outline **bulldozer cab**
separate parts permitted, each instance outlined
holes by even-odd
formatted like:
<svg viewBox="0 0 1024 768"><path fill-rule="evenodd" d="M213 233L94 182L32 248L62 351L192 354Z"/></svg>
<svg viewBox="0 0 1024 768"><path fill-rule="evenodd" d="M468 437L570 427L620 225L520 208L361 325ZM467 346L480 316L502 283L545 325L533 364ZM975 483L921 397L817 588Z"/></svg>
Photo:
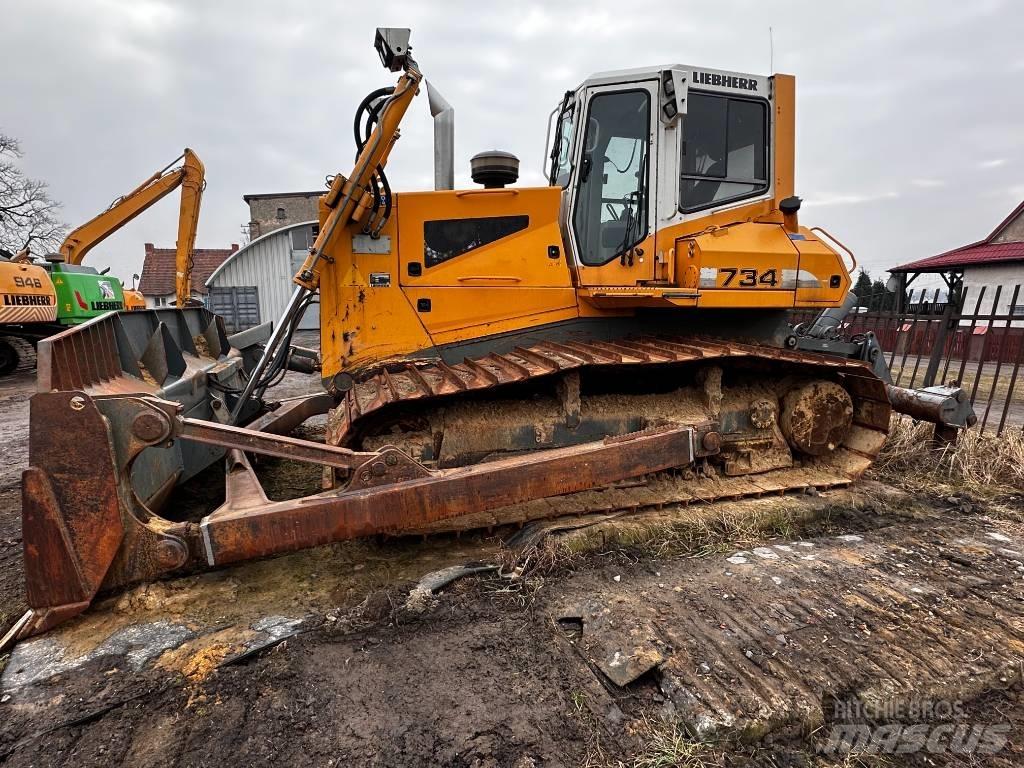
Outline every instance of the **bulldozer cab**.
<svg viewBox="0 0 1024 768"><path fill-rule="evenodd" d="M561 223L580 287L679 286L674 260L678 239L705 226L716 212L774 198L776 191L773 177L772 80L765 77L676 66L595 74L574 92L568 92L556 112L548 173L549 183L564 188Z"/></svg>

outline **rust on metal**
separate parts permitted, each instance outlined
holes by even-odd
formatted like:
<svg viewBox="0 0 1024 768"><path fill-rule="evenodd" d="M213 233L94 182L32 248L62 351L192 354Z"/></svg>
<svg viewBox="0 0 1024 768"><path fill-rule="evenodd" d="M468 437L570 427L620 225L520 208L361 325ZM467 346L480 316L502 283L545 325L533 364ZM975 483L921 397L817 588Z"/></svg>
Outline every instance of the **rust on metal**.
<svg viewBox="0 0 1024 768"><path fill-rule="evenodd" d="M222 564L345 539L391 532L534 499L593 488L616 481L689 463L693 456L693 430L687 426L639 434L611 443L602 442L542 452L535 456L519 456L464 468L430 472L424 477L336 494L324 494L304 500L272 503L260 509L236 510L226 504L203 521L202 526L209 563Z"/></svg>
<svg viewBox="0 0 1024 768"><path fill-rule="evenodd" d="M965 422L971 427L977 420L965 391L958 387L931 387L923 389L909 389L889 384L886 389L890 401L894 409L913 418L938 424L956 426ZM965 410L971 413L964 417Z"/></svg>
<svg viewBox="0 0 1024 768"><path fill-rule="evenodd" d="M868 364L861 361L829 358L819 355L760 346L707 340L693 337L660 337L644 336L633 339L617 339L613 342L601 341L541 341L529 346L521 346L505 354L493 352L477 359L467 359L458 364L411 362L391 367L387 375L392 387L385 383L383 371L376 373L359 382L344 394L342 402L350 413L349 423L353 424L378 409L403 401L458 392L485 390L499 386L591 367L626 365L663 365L667 363L708 361L718 358L743 358L830 369L844 376L843 384L860 399L878 403L877 410L885 411L886 423L870 423L871 428L888 430L888 399L882 382L872 373ZM449 382L458 377L461 386L429 387L427 380Z"/></svg>
<svg viewBox="0 0 1024 768"><path fill-rule="evenodd" d="M188 418L182 418L172 421L175 435L186 440L258 453L283 458L302 460L345 469L351 469L362 464L374 454L355 452L347 449L281 435L273 435L245 428Z"/></svg>
<svg viewBox="0 0 1024 768"><path fill-rule="evenodd" d="M785 350L686 337L540 342L455 363L420 361L393 364L354 384L336 401L324 394L285 402L245 428L184 416L181 405L155 395L166 381L213 379L236 363L196 358L193 330L179 348L169 327L156 317L144 352L125 348L117 324L98 323L80 335L62 334L42 351L40 382L49 388L33 397L29 469L24 482L26 573L32 616L17 626L24 636L84 610L97 591L178 571L213 566L359 536L523 520L559 513L530 502L560 496L571 511L572 497L624 480L692 466L712 484L701 487L659 479L665 493L651 491L652 503L685 503L848 483L863 472L887 435L892 402L908 408L901 393L884 385L865 363ZM392 444L361 452L341 447L362 418L395 404L446 395L462 395L547 376L556 382L558 418L571 428L580 421L580 371L591 368L697 363L714 367L730 360L778 364L811 378L778 413L770 402L744 401L759 429L789 432L786 437L807 455L831 445L834 462L828 471L807 467L715 479L704 458L717 455L734 439L715 421L697 420L459 467L437 469ZM145 464L148 449L180 450L180 440L212 446L226 458L225 503L200 523L175 523L158 516L159 503L180 478L162 475L142 494L133 484L133 467ZM346 486L299 499L270 502L249 463L247 451L343 469ZM329 411L328 445L282 436L310 416ZM220 325L210 324L201 336L218 355L229 349ZM829 403L824 416L816 411L822 397ZM103 352L94 360L88 353L93 346Z"/></svg>
<svg viewBox="0 0 1024 768"><path fill-rule="evenodd" d="M845 441L853 420L853 402L847 390L837 383L829 381L812 381L792 389L784 397L780 428L791 445L810 456L821 456L831 452Z"/></svg>
<svg viewBox="0 0 1024 768"><path fill-rule="evenodd" d="M305 395L280 401L275 409L251 422L247 427L251 430L275 434L285 434L290 432L312 417L328 413L336 404L334 398L325 392L312 395Z"/></svg>
<svg viewBox="0 0 1024 768"><path fill-rule="evenodd" d="M388 533L537 498L583 490L693 461L695 432L691 427L666 428L605 441L505 459L472 467L430 471L392 446L367 453L183 417L177 404L149 396L92 397L80 392L38 393L33 399L32 467L25 474L25 533L27 585L32 617L19 625L20 637L37 632L84 609L99 590L151 578L183 568L211 566L374 533ZM227 448L226 502L198 526L161 519L141 501L132 485L132 466L149 446L166 444L168 437ZM247 462L243 450L351 469L351 479L346 489L286 502L270 502ZM70 444L56 431L71 428L80 439ZM96 462L96 446L108 446L109 459Z"/></svg>

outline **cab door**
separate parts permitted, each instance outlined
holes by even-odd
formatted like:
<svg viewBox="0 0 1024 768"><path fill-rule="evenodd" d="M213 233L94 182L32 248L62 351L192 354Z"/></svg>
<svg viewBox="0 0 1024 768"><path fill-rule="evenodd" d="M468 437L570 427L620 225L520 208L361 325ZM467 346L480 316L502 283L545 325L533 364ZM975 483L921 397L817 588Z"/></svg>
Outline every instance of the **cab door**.
<svg viewBox="0 0 1024 768"><path fill-rule="evenodd" d="M584 120L576 150L575 176L567 212L569 233L579 285L586 287L609 286L632 286L654 279L654 241L656 202L653 198L656 184L658 80L652 80L588 88L585 92Z"/></svg>

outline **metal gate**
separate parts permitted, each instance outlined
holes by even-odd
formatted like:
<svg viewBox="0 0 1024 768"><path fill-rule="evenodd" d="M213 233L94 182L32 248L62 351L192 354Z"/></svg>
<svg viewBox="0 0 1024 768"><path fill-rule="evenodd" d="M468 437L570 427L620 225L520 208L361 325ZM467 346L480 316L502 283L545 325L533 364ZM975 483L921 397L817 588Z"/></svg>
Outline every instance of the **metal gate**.
<svg viewBox="0 0 1024 768"><path fill-rule="evenodd" d="M253 327L260 324L260 310L257 286L230 286L228 287L210 287L208 298L208 308L214 313L223 317L228 333L233 333Z"/></svg>
<svg viewBox="0 0 1024 768"><path fill-rule="evenodd" d="M1010 428L1024 430L1024 313L1021 299L1024 294L1024 284L1004 284L989 292L986 286L962 288L951 300L941 299L939 289L921 289L917 295L912 289L903 303L903 309L888 307L897 303L897 295L890 293L882 296L881 309L849 315L841 326L844 337L850 339L869 331L875 334L883 350L895 384L911 388L932 386L936 384L956 384L967 389L979 420L979 430L994 429L998 435ZM806 322L814 317L815 311L797 310L790 315L793 323Z"/></svg>

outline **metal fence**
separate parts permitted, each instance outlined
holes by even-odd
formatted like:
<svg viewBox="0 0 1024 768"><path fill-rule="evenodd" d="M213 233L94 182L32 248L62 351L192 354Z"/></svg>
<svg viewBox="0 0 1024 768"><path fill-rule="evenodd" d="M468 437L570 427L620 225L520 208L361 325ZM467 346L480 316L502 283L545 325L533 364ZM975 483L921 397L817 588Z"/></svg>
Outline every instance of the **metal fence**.
<svg viewBox="0 0 1024 768"><path fill-rule="evenodd" d="M1006 429L1024 427L1024 383L1021 369L1024 365L1024 287L1018 286L997 286L994 291L983 287L973 290L969 286L947 300L938 289L911 291L901 309L886 307L897 303L892 295L882 305L884 309L848 315L842 327L845 337L851 338L869 331L875 333L884 351L895 384L907 387L924 387L940 384L959 384L968 392L979 420L977 428L993 430L1000 434ZM793 323L805 322L815 316L813 311L793 312Z"/></svg>

